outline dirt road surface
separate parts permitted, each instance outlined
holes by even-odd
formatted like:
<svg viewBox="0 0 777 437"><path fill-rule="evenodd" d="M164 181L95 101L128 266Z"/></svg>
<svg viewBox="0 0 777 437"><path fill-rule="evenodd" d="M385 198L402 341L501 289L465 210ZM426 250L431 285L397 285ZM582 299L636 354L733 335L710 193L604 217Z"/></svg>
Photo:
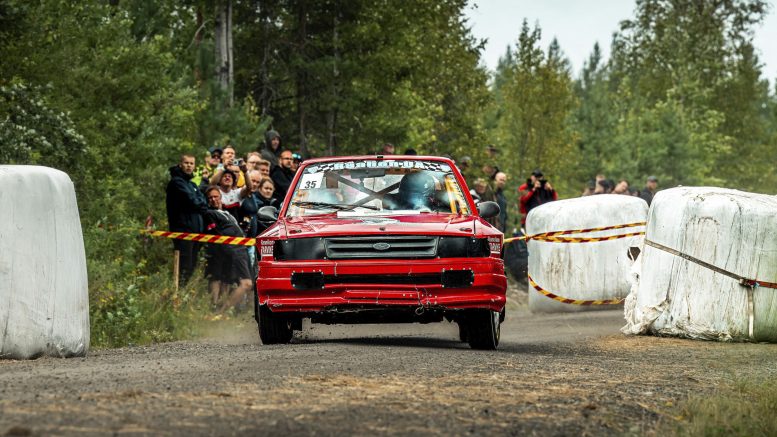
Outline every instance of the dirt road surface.
<svg viewBox="0 0 777 437"><path fill-rule="evenodd" d="M511 310L503 327L501 347L496 352L474 351L457 340L456 324L408 325L310 326L289 345L261 346L251 316L218 325L206 340L91 352L87 358L67 359L44 358L32 361L0 361L0 434L33 435L262 435L411 434L468 435L600 435L651 434L660 420L669 421L677 403L692 395L712 393L718 385L751 375L777 376L774 361L777 345L727 344L649 337L625 337L618 332L623 323L621 310L559 315L530 315L524 309Z"/></svg>

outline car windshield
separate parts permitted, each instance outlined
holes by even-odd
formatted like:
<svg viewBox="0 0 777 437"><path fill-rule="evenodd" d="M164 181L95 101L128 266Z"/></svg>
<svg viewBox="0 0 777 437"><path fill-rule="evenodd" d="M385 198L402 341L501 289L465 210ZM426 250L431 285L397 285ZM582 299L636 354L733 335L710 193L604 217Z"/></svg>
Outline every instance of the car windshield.
<svg viewBox="0 0 777 437"><path fill-rule="evenodd" d="M385 215L430 213L469 214L466 200L450 166L445 162L417 160L353 160L312 164L305 167L291 198L286 217L295 217L336 213L340 216Z"/></svg>

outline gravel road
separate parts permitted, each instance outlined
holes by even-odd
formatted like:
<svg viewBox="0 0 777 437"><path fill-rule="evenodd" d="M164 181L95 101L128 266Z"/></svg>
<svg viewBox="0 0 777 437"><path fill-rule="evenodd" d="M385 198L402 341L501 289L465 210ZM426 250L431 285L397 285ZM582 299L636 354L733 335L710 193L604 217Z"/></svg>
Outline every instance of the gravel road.
<svg viewBox="0 0 777 437"><path fill-rule="evenodd" d="M660 420L671 420L672 409L689 395L710 393L719 385L747 375L777 376L774 361L777 345L725 344L650 337L627 337L619 334L623 313L617 310L558 315L530 315L521 307L511 310L502 329L502 341L497 352L475 351L457 340L456 324L409 325L309 326L287 346L260 346L255 326L249 315L229 322L211 323L208 338L200 341L95 351L86 358L24 361L0 361L0 433L20 435L117 435L352 434L425 434L594 435L651 434Z"/></svg>

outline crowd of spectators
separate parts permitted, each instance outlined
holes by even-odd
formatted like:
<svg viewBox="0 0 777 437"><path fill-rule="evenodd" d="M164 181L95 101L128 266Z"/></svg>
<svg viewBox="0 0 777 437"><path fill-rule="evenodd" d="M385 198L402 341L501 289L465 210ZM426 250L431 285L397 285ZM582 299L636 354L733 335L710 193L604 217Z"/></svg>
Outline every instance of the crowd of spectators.
<svg viewBox="0 0 777 437"><path fill-rule="evenodd" d="M658 180L656 176L649 176L646 180L646 186L641 189L636 189L631 186L628 180L624 179L620 179L617 183L612 179L608 179L602 174L598 174L595 178L590 180L583 191L582 196L602 194L616 194L633 196L642 198L649 206L658 188Z"/></svg>
<svg viewBox="0 0 777 437"><path fill-rule="evenodd" d="M195 156L188 154L182 155L178 164L170 168L171 178L166 190L166 200L169 228L173 232L206 233L236 237L256 237L270 224L260 220L259 211L264 206L279 207L302 160L301 156L283 147L278 132L271 130L266 133L264 144L243 156L238 156L235 146L210 147L202 165L197 165ZM256 275L256 251L254 247L208 243L205 247L205 273L214 309L221 313L233 307L242 305L249 293ZM190 280L197 266L200 244L192 241L175 239L172 244L179 253L180 280L183 285Z"/></svg>

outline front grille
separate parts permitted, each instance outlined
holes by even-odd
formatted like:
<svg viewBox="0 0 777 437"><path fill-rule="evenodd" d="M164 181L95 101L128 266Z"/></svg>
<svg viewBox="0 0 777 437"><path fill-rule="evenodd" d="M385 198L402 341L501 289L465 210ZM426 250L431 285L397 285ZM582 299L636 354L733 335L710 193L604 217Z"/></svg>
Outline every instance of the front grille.
<svg viewBox="0 0 777 437"><path fill-rule="evenodd" d="M434 274L398 275L324 275L323 280L324 284L383 284L392 285L405 284L416 285L441 284L441 275L437 273Z"/></svg>
<svg viewBox="0 0 777 437"><path fill-rule="evenodd" d="M360 259L383 258L407 258L411 259L424 258L432 258L436 256L437 250L438 237L420 236L369 236L365 237L350 237L346 238L336 237L325 239L326 247L326 254L328 259Z"/></svg>

